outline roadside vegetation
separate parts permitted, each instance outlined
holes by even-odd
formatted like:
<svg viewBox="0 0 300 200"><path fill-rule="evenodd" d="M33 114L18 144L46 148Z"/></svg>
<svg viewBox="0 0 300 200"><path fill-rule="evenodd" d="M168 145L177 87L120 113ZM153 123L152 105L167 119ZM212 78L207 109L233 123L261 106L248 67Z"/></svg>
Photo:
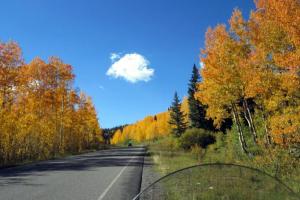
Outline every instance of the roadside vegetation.
<svg viewBox="0 0 300 200"><path fill-rule="evenodd" d="M114 144L125 143L129 140L147 144L157 165L157 170L163 175L191 165L207 163L234 163L259 169L281 180L296 192L300 194L300 66L300 25L300 5L298 0L277 1L273 0L255 0L256 9L250 13L249 19L244 19L241 10L235 9L232 14L228 26L221 24L207 30L205 47L200 54L200 70L194 65L188 88L188 95L181 102L176 92L171 106L167 111L144 119L115 132L112 140Z"/></svg>
<svg viewBox="0 0 300 200"><path fill-rule="evenodd" d="M150 142L146 143L155 164L155 170L162 176L184 168L196 165L210 163L223 163L236 164L251 167L263 171L272 176L277 178L282 181L296 193L300 194L300 177L299 160L291 158L289 154L280 148L276 148L269 150L267 150L259 156L249 157L238 150L239 148L238 138L232 136L235 134L228 135L230 134L217 133L216 143L210 145L206 148L202 148L198 146L194 146L189 150L184 150L179 146L181 145L177 140L172 137L168 137L154 142ZM266 157L270 150L274 157Z"/></svg>
<svg viewBox="0 0 300 200"><path fill-rule="evenodd" d="M0 42L0 166L12 165L39 160L49 159L70 154L75 154L100 147L103 140L95 109L90 97L73 87L74 77L72 66L55 57L50 57L48 63L39 58L34 59L29 63L25 63L22 54L21 48L14 42Z"/></svg>

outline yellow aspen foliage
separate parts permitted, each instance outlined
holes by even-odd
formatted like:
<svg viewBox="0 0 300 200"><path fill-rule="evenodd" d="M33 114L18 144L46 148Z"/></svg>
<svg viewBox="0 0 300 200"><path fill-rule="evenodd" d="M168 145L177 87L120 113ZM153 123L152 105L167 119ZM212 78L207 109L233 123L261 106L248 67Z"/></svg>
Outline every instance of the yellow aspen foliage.
<svg viewBox="0 0 300 200"><path fill-rule="evenodd" d="M149 140L153 140L166 136L170 134L170 129L168 121L169 121L169 114L168 112L164 112L153 116L148 116L144 118L145 119L136 122L136 123L126 126L122 131L119 129L115 132L113 137L111 141L113 144L117 144L126 142L129 140L133 140L139 142L141 142Z"/></svg>
<svg viewBox="0 0 300 200"><path fill-rule="evenodd" d="M66 64L58 58L52 56L47 63L40 58L36 58L26 65L21 56L21 49L16 43L10 42L7 43L0 43L0 100L1 104L0 115L0 165L12 164L29 160L47 159L66 152L79 152L85 149L94 148L102 142L101 130L99 124L96 111L90 98L83 93L78 94L73 87L74 76L71 65Z"/></svg>
<svg viewBox="0 0 300 200"><path fill-rule="evenodd" d="M255 63L261 63L256 67L266 74L258 76L264 77L257 84L268 86L260 94L256 93L256 98L260 100L262 105L265 109L270 130L276 143L286 145L300 141L300 107L300 76L299 78L300 67L300 2L296 0L277 1L273 0L257 0L256 5L257 9L252 13L249 22L249 30L250 40L255 50L254 55L258 58Z"/></svg>
<svg viewBox="0 0 300 200"><path fill-rule="evenodd" d="M111 144L116 144L121 143L119 142L123 140L121 140L122 134L122 133L120 129L118 129L114 134L114 135L111 141Z"/></svg>
<svg viewBox="0 0 300 200"><path fill-rule="evenodd" d="M188 101L187 97L184 97L181 104L181 110L185 115L185 123L189 124L188 123L189 120L188 119L189 108Z"/></svg>
<svg viewBox="0 0 300 200"><path fill-rule="evenodd" d="M254 129L251 113L248 111L248 118L245 111L245 107L240 105L242 101L247 107L247 99L251 99L256 110L259 110L264 120L265 128L265 134L279 144L288 145L300 142L300 76L300 2L296 0L279 1L273 0L255 0L256 9L251 12L249 20L243 19L241 11L235 9L229 21L229 27L228 31L224 25L219 25L214 28L208 28L206 35L206 43L201 55L201 61L205 64L201 72L203 80L199 85L198 90L195 95L197 99L208 106L206 113L208 118L213 118L215 126L220 126L221 122L230 115L230 111L236 112L234 117L238 118L240 114L246 116L247 120L251 122L251 129Z"/></svg>

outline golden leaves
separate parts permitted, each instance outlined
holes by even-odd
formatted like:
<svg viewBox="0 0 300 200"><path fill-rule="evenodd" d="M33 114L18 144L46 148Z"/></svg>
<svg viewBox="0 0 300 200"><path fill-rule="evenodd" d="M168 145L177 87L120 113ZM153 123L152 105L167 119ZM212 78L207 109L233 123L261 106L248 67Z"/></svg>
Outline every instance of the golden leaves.
<svg viewBox="0 0 300 200"><path fill-rule="evenodd" d="M0 100L1 104L0 115L0 165L10 164L22 161L28 159L32 160L37 159L46 159L65 152L78 152L84 149L90 148L100 143L102 139L101 132L97 118L97 114L90 98L83 93L79 95L74 89L72 83L74 79L74 75L72 71L72 67L58 58L51 57L48 63L37 57L28 64L23 63L21 55L21 49L13 42L7 43L0 43Z"/></svg>
<svg viewBox="0 0 300 200"><path fill-rule="evenodd" d="M225 25L219 25L214 28L207 29L206 38L205 49L201 51L201 60L204 64L205 68L201 70L203 81L198 87L198 92L195 94L196 98L208 106L207 112L207 116L214 120L215 125L219 125L224 118L228 116L228 112L231 108L231 103L237 104L242 99L252 98L259 109L263 109L267 117L266 122L270 128L272 133L281 139L287 136L292 139L300 130L299 112L295 112L298 108L300 104L300 80L299 76L300 64L300 3L296 0L279 1L275 0L256 0L256 10L252 11L249 21L244 20L240 10L234 10L229 22L230 28L227 32Z"/></svg>
<svg viewBox="0 0 300 200"><path fill-rule="evenodd" d="M153 140L170 134L170 129L168 121L169 121L169 112L164 112L158 114L154 116L148 116L146 117L142 120L130 125L126 126L122 131L119 129L115 132L112 141L113 144L116 144L125 142L128 140L133 140L139 142L145 141L148 140Z"/></svg>

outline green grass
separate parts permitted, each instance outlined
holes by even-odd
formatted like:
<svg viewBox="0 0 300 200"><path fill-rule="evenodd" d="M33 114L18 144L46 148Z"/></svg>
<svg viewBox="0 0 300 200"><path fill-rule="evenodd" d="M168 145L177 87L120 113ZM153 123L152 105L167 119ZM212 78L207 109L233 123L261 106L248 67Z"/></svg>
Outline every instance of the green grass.
<svg viewBox="0 0 300 200"><path fill-rule="evenodd" d="M184 151L179 148L176 140L172 138L166 138L148 143L148 148L155 163L155 170L162 175L165 175L184 168L198 164L213 163L230 163L237 164L254 168L276 177L299 194L300 190L300 164L299 160L292 159L283 151L275 149L271 152L263 151L256 147L257 155L253 157L249 157L243 154L239 149L238 142L234 134L227 135L217 134L217 142L206 149L194 148L190 151ZM273 179L263 178L254 173L246 173L236 182L231 183L224 179L217 177L222 177L222 171L214 169L193 173L188 180L186 176L177 176L175 179L169 178L161 183L161 187L163 187L166 192L168 199L220 199L221 196L224 199L295 199L289 196L282 190L280 185L274 185ZM218 185L219 190L213 189L209 189L211 184ZM235 170L228 174L229 179L235 176ZM218 180L214 182L210 178L213 173L213 179ZM202 186L197 188L199 180ZM190 187L184 187L185 184ZM189 179L189 184L187 182Z"/></svg>
<svg viewBox="0 0 300 200"><path fill-rule="evenodd" d="M236 166L210 165L206 165L206 166L190 168L176 173L161 180L160 187L164 189L160 199L178 200L203 199L247 199L251 200L258 199L270 199L274 200L291 199L297 199L290 195L288 190L270 177L263 174L259 174L255 171L245 168L241 168ZM150 192L158 193L155 189Z"/></svg>

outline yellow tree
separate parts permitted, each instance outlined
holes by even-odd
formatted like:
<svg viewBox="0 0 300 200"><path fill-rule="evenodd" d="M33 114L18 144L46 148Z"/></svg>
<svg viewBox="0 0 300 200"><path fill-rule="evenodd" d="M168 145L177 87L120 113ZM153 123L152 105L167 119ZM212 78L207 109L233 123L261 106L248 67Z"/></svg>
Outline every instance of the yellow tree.
<svg viewBox="0 0 300 200"><path fill-rule="evenodd" d="M19 46L14 42L10 42L4 43L0 42L0 102L1 106L0 111L0 162L6 163L10 160L14 160L17 153L16 149L14 147L18 145L16 138L17 131L13 121L16 116L11 107L14 102L17 93L16 89L18 85L17 79L16 78L19 67L23 65L23 59L21 55L21 50Z"/></svg>
<svg viewBox="0 0 300 200"><path fill-rule="evenodd" d="M206 36L206 44L205 48L202 52L202 61L205 67L201 71L201 73L203 80L199 85L199 89L194 96L208 106L207 111L207 117L214 119L214 124L219 128L224 119L228 118L232 112L232 114L237 126L241 147L244 152L247 152L247 147L242 128L242 123L239 114L240 112L238 106L237 106L241 99L243 100L245 96L244 91L244 83L241 78L240 73L240 62L247 58L248 52L247 46L243 43L234 39L226 30L225 25L219 25L214 29L208 29Z"/></svg>
<svg viewBox="0 0 300 200"><path fill-rule="evenodd" d="M0 99L2 107L4 110L6 103L12 102L13 98L13 94L17 85L17 81L16 77L18 72L18 68L24 64L22 56L21 48L19 47L17 43L13 42L3 43L0 42L0 85L1 95Z"/></svg>
<svg viewBox="0 0 300 200"><path fill-rule="evenodd" d="M299 78L300 54L300 3L296 0L279 1L271 0L257 0L256 5L257 9L251 15L249 23L249 27L250 41L253 47L254 52L250 62L256 69L258 75L255 83L249 87L249 94L256 97L260 102L264 110L265 118L268 124L266 128L269 128L276 143L279 143L287 145L289 140L293 142L300 141L299 131L300 127L299 110L300 100L299 96L300 90Z"/></svg>
<svg viewBox="0 0 300 200"><path fill-rule="evenodd" d="M111 142L112 144L116 144L121 143L121 141L122 133L120 129L118 129L114 134L114 135Z"/></svg>
<svg viewBox="0 0 300 200"><path fill-rule="evenodd" d="M142 142L148 140L152 140L166 136L170 134L170 126L168 122L169 120L169 113L167 112L162 112L164 113L159 113L153 116L147 116L142 120L138 121L135 123L127 126L121 131L120 129L116 130L112 139L112 143L114 144L123 143L128 140L134 140L138 142Z"/></svg>

